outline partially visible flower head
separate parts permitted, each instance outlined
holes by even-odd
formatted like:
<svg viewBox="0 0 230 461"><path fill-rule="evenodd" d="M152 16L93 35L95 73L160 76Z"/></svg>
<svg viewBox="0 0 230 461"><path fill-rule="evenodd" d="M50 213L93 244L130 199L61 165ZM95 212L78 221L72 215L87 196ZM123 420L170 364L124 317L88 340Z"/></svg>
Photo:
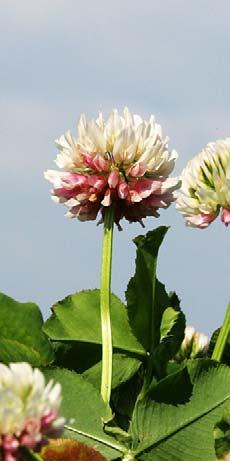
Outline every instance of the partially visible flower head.
<svg viewBox="0 0 230 461"><path fill-rule="evenodd" d="M182 174L182 186L178 194L176 205L177 209L184 215L187 225L192 227L205 228L216 218L221 210L221 220L227 227L230 223L230 137L224 140L220 140L209 144L195 157L188 163Z"/></svg>
<svg viewBox="0 0 230 461"><path fill-rule="evenodd" d="M190 358L195 358L205 356L208 350L209 344L209 340L208 336L207 336L202 333L197 332L192 326L187 326L185 329L185 334L184 339L181 345L180 349L176 355L175 359L179 361Z"/></svg>
<svg viewBox="0 0 230 461"><path fill-rule="evenodd" d="M169 152L168 147L168 138L163 139L161 127L155 121L152 115L148 121L143 120L139 115L131 115L126 107L121 117L115 109L105 122L101 113L96 120L87 121L84 115L81 116L78 126L78 135L76 139L68 132L56 141L59 152L55 162L62 171L49 170L45 172L45 176L54 186L52 193L54 200L60 203L64 203L69 208L68 217L77 217L82 221L95 219L99 211L103 213L105 208L113 204L115 212L115 220L118 224L123 217L131 222L140 221L147 216L158 216L157 209L162 208L167 208L174 199L173 191L178 187L178 179L168 178L173 169L177 155L175 151Z"/></svg>
<svg viewBox="0 0 230 461"><path fill-rule="evenodd" d="M19 452L20 447L26 447L30 449L37 450L43 445L48 437L56 437L60 435L62 431L64 423L64 418L58 416L58 410L61 400L61 387L59 383L54 384L51 380L46 386L43 374L36 367L34 371L28 363L13 363L8 366L0 364L0 458L4 461L14 461L18 460Z"/></svg>

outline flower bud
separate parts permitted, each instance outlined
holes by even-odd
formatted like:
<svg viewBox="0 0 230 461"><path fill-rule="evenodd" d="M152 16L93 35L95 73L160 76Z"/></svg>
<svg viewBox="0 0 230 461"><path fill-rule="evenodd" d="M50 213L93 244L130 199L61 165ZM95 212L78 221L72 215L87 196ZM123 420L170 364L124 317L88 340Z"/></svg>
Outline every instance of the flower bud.
<svg viewBox="0 0 230 461"><path fill-rule="evenodd" d="M186 359L195 358L206 355L209 345L209 338L202 333L196 332L192 326L187 326L185 329L185 335L183 341L179 350L175 357L175 360L180 362Z"/></svg>
<svg viewBox="0 0 230 461"><path fill-rule="evenodd" d="M205 228L209 226L211 222L215 220L221 210L221 220L227 227L230 223L230 138L225 139L210 143L195 157L189 161L181 176L182 185L180 190L177 195L176 208L181 212L185 219L188 226L200 228Z"/></svg>

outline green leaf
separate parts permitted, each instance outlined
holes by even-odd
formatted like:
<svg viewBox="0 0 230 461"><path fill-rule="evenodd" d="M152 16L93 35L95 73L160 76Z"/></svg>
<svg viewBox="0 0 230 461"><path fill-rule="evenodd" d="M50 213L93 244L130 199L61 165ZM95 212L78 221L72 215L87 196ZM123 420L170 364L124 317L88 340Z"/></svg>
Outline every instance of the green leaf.
<svg viewBox="0 0 230 461"><path fill-rule="evenodd" d="M116 415L116 419L120 421L120 425L123 429L128 430L130 419L132 415L138 395L142 387L143 383L143 370L141 366L140 370L127 381L123 383L118 387L113 390L112 395L112 402L114 410Z"/></svg>
<svg viewBox="0 0 230 461"><path fill-rule="evenodd" d="M167 365L166 371L166 375L169 375L179 371L180 370L184 368L186 362L178 362L180 363L173 361L175 360L170 360Z"/></svg>
<svg viewBox="0 0 230 461"><path fill-rule="evenodd" d="M142 397L154 380L161 378L166 375L167 363L176 353L184 337L185 321L184 315L180 310L178 297L174 292L167 294L164 285L156 279L156 267L159 248L167 231L167 227L159 227L158 229L149 232L144 236L139 236L135 241L137 246L136 265L135 275L130 280L126 294L130 324L135 335L143 346L148 354L148 359L146 363L146 376L141 393Z"/></svg>
<svg viewBox="0 0 230 461"><path fill-rule="evenodd" d="M184 314L180 310L176 310L171 307L167 307L163 313L160 328L160 342L153 352L153 361L155 369L158 371L158 376L163 377L166 373L167 365L168 361L174 357L178 350L183 340L184 336L185 327L186 323Z"/></svg>
<svg viewBox="0 0 230 461"><path fill-rule="evenodd" d="M185 365L184 368L180 369L173 373L167 376L158 382L157 385L149 389L148 396L153 400L160 403L166 403L175 405L180 404L186 403L190 399L192 392L193 387L191 378L189 374L188 370Z"/></svg>
<svg viewBox="0 0 230 461"><path fill-rule="evenodd" d="M215 446L216 454L218 459L224 459L228 454L230 457L230 405L227 405L224 409L221 419L215 426L214 431Z"/></svg>
<svg viewBox="0 0 230 461"><path fill-rule="evenodd" d="M42 331L43 319L40 311L37 305L32 303L24 303L18 302L2 293L0 293L0 361L7 364L11 362L16 362L25 361L34 366L44 366L50 363L53 359L53 354L51 345L47 337Z"/></svg>
<svg viewBox="0 0 230 461"><path fill-rule="evenodd" d="M114 353L113 356L113 362L112 385L112 389L114 389L130 379L138 370L142 362L136 358L130 357L124 354ZM101 379L102 362L100 361L92 367L87 370L83 373L83 376L97 388L100 389Z"/></svg>
<svg viewBox="0 0 230 461"><path fill-rule="evenodd" d="M160 341L162 342L168 338L170 334L172 329L178 321L179 315L180 317L180 312L179 312L174 309L170 307L168 307L164 312L162 318L160 328Z"/></svg>
<svg viewBox="0 0 230 461"><path fill-rule="evenodd" d="M150 351L159 343L160 335L161 312L158 306L158 296L156 296L156 271L157 259L159 248L168 229L162 226L153 231L149 231L145 236L141 235L133 240L137 247L136 260L136 269L135 274L130 281L126 293L127 304L131 326L135 335L146 351ZM162 289L162 285L158 285L158 288ZM168 307L168 304L163 307Z"/></svg>
<svg viewBox="0 0 230 461"><path fill-rule="evenodd" d="M229 366L230 366L230 335L226 344L224 352L222 357L221 362ZM208 353L209 357L211 357L217 340L220 330L220 328L218 328L218 329L213 332L215 333L213 333L210 341Z"/></svg>
<svg viewBox="0 0 230 461"><path fill-rule="evenodd" d="M101 330L100 307L100 291L96 289L84 291L71 295L56 304L53 308L54 313L47 321L44 326L44 330L49 337L53 340L64 341L79 341L97 344L101 344ZM113 341L113 346L121 350L126 350L141 355L145 355L144 349L133 334L129 325L127 313L125 306L115 295L111 295L111 314Z"/></svg>
<svg viewBox="0 0 230 461"><path fill-rule="evenodd" d="M194 381L193 392L190 401L182 405L174 405L153 401L149 397L137 402L133 416L130 431L133 437L133 452L141 454L140 459L147 461L155 460L196 461L213 461L215 458L215 453L213 439L213 429L215 422L222 413L224 406L230 397L230 368L220 365L218 368L214 363L212 368L210 363L208 369L207 360L203 370L200 361L199 362L196 374L194 367L195 360L192 364L192 374L191 381ZM172 388L172 383L169 379L168 394L173 393ZM174 385L179 385L176 381Z"/></svg>
<svg viewBox="0 0 230 461"><path fill-rule="evenodd" d="M78 373L82 373L86 370L92 367L99 362L100 362L102 353L101 349L101 345L97 344L87 343L75 341L61 342L56 341L52 343L55 357L52 366L69 369Z"/></svg>
<svg viewBox="0 0 230 461"><path fill-rule="evenodd" d="M104 455L108 460L112 460L118 458L123 447L112 437L106 434L103 429L103 422L112 418L112 414L110 409L103 401L99 393L92 384L86 381L82 376L68 370L62 369L51 369L43 370L47 380L52 379L56 382L60 383L62 387L62 402L60 410L60 414L67 418L66 429L64 436L67 438L75 439L90 446Z"/></svg>

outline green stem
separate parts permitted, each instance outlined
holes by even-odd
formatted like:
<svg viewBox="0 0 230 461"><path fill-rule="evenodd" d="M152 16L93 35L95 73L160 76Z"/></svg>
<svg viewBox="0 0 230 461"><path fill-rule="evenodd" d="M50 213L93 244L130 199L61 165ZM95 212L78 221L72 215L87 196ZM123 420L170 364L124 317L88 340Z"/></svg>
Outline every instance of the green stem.
<svg viewBox="0 0 230 461"><path fill-rule="evenodd" d="M225 317L223 325L220 330L215 346L212 356L212 359L217 361L221 361L222 356L228 339L230 332L230 303L229 303L225 316Z"/></svg>
<svg viewBox="0 0 230 461"><path fill-rule="evenodd" d="M101 277L100 305L101 309L102 346L102 367L101 390L101 395L104 401L109 404L111 392L112 370L112 337L111 328L110 309L111 287L112 244L113 238L113 234L114 214L113 209L110 205L105 211L104 222L104 232L102 250Z"/></svg>
<svg viewBox="0 0 230 461"><path fill-rule="evenodd" d="M127 451L126 455L125 453L122 459L122 461L134 461L136 459L134 455L130 450L128 453Z"/></svg>

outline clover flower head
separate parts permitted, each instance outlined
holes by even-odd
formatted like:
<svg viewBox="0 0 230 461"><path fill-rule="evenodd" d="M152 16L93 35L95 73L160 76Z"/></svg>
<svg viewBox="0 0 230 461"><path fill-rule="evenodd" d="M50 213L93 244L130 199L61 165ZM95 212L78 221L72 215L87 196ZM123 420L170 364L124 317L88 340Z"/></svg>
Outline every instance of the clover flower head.
<svg viewBox="0 0 230 461"><path fill-rule="evenodd" d="M87 121L83 114L79 119L77 140L68 132L60 137L56 142L59 152L56 159L56 164L62 171L49 170L45 172L45 176L54 186L52 193L54 201L65 204L69 209L67 217L77 217L80 221L95 220L100 210L102 213L102 221L105 209L111 205L114 205L115 220L117 224L123 217L132 222L139 221L148 216L158 216L158 209L168 207L175 198L174 191L179 185L178 178L168 178L173 169L177 155L175 151L170 152L168 148L168 138L163 139L161 128L152 115L148 121L143 120L139 115L131 115L126 107L122 115L119 115L117 110L113 110L106 122L101 113L96 120Z"/></svg>
<svg viewBox="0 0 230 461"><path fill-rule="evenodd" d="M185 359L191 358L195 358L205 356L208 350L209 346L209 338L205 334L197 332L192 326L187 326L185 329L185 333L183 341L179 350L175 358L179 362Z"/></svg>
<svg viewBox="0 0 230 461"><path fill-rule="evenodd" d="M203 356L208 352L209 344L209 338L205 334L197 332L195 332L193 339L193 343L192 347L191 358L193 358Z"/></svg>
<svg viewBox="0 0 230 461"><path fill-rule="evenodd" d="M209 144L195 157L188 163L181 175L182 185L177 197L176 206L179 211L184 215L187 225L199 228L206 228L218 215L221 210L221 220L227 227L230 223L230 138L226 138Z"/></svg>
<svg viewBox="0 0 230 461"><path fill-rule="evenodd" d="M43 374L38 369L34 369L27 363L13 363L8 366L0 363L0 456L3 461L17 461L19 457L20 448L25 447L37 451L46 442L48 437L57 437L61 434L64 423L64 418L58 416L58 410L61 400L61 387L59 383L54 384L51 380L46 386Z"/></svg>

